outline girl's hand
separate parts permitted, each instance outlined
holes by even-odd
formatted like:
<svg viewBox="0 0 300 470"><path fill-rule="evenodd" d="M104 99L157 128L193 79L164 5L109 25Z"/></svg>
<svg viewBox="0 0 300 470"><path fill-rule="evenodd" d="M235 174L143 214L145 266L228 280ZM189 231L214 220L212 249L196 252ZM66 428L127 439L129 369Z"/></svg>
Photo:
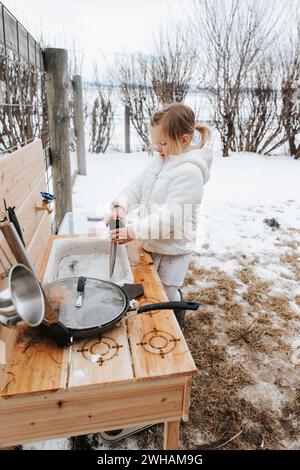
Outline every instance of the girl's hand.
<svg viewBox="0 0 300 470"><path fill-rule="evenodd" d="M125 210L121 207L119 206L115 206L112 211L112 212L106 215L105 220L105 225L108 226L109 226L112 220L116 220L118 218L124 222L126 221L126 214Z"/></svg>
<svg viewBox="0 0 300 470"><path fill-rule="evenodd" d="M131 226L130 225L125 227L124 227L110 231L110 237L114 243L120 244L121 245L136 239L135 233L134 232Z"/></svg>

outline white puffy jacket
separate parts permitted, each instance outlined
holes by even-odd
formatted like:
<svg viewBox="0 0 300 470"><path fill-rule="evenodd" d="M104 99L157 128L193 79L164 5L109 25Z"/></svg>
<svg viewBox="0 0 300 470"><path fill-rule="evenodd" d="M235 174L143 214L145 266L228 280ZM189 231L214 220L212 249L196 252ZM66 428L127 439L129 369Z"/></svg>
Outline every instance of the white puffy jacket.
<svg viewBox="0 0 300 470"><path fill-rule="evenodd" d="M136 177L132 180L127 188L119 193L117 197L112 201L111 206L121 205L129 214L133 213L130 222L130 214L127 221L131 224L138 239L146 251L169 255L174 255L191 253L195 247L198 209L202 198L204 184L208 181L212 159L212 148L207 145L200 149L194 149L182 154L170 156L166 159L161 158L159 154L155 155L149 165ZM138 213L134 210L138 208Z"/></svg>

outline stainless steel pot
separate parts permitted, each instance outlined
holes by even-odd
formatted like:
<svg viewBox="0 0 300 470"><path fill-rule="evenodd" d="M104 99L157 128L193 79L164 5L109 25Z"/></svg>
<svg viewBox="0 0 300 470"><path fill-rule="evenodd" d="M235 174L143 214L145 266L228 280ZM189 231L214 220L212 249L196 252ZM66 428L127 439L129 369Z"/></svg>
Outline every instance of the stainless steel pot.
<svg viewBox="0 0 300 470"><path fill-rule="evenodd" d="M8 284L8 288L0 294L0 323L6 326L11 327L21 324L26 324L33 327L37 326L43 321L45 310L44 300L41 288L37 279L33 272L23 264L16 264L11 269L9 273Z"/></svg>

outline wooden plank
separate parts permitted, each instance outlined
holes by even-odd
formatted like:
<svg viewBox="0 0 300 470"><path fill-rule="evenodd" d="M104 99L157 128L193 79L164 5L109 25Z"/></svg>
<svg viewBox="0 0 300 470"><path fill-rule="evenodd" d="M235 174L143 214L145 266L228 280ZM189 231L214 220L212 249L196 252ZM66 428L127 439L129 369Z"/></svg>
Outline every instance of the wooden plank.
<svg viewBox="0 0 300 470"><path fill-rule="evenodd" d="M38 274L38 277L41 282L43 281L44 275L47 265L53 242L56 237L55 235L50 235L48 239L47 246L45 247L45 251L44 251L42 260Z"/></svg>
<svg viewBox="0 0 300 470"><path fill-rule="evenodd" d="M1 245L0 254L0 259L4 266L5 266L5 271L4 269L1 263L0 267L0 272L1 274L8 271L9 270L11 265L15 262L15 259L2 233L0 233L0 247ZM4 253L2 251L3 249Z"/></svg>
<svg viewBox="0 0 300 470"><path fill-rule="evenodd" d="M44 214L47 213L49 220L49 226L48 235L50 235L50 217L46 211L36 211L35 208L37 206L41 206L42 198L40 192L46 190L46 186L45 177L43 173L36 182L32 184L31 192L27 194L22 202L15 210L17 216L22 230L23 237L25 242L26 248L33 236L33 235L41 221Z"/></svg>
<svg viewBox="0 0 300 470"><path fill-rule="evenodd" d="M132 270L134 277L134 281L137 283L142 283L144 288L145 294L145 298L142 303L142 305L146 305L152 303L168 301L168 298L160 279L154 266L153 261L150 254L145 251L146 250L141 249L140 258L140 264L137 266L132 266Z"/></svg>
<svg viewBox="0 0 300 470"><path fill-rule="evenodd" d="M38 273L42 263L47 245L49 240L50 233L50 224L49 215L43 211L39 224L35 228L35 230L26 249L28 256L36 271ZM0 242L1 246L12 263L17 263L1 232L0 235ZM1 261L3 259L5 266L8 266L8 262L5 260L4 256L0 250ZM0 272L2 272L1 268Z"/></svg>
<svg viewBox="0 0 300 470"><path fill-rule="evenodd" d="M3 342L0 345L0 349L3 348L5 357L4 356L5 361L1 362L1 353L0 356L0 390L4 385L6 377L6 371L11 359L13 352L16 340L17 333L16 329L8 328L0 325L0 342ZM0 278L0 292L7 288L7 278L3 279ZM9 265L0 249L0 259L8 271ZM5 271L0 263L0 275ZM12 262L14 258L10 252L10 258Z"/></svg>
<svg viewBox="0 0 300 470"><path fill-rule="evenodd" d="M47 246L50 233L50 222L48 213L43 213L41 221L37 228L27 249L30 260L34 267L36 272L38 273L43 260L45 250Z"/></svg>
<svg viewBox="0 0 300 470"><path fill-rule="evenodd" d="M70 122L67 80L68 74L68 51L64 49L45 48L44 51L44 58L46 77L47 98L50 148L52 160L52 169L54 192L57 196L56 207L56 221L60 224L66 212L72 211L72 194L71 173L69 143L69 128Z"/></svg>
<svg viewBox="0 0 300 470"><path fill-rule="evenodd" d="M164 426L164 450L178 450L179 448L179 437L180 425L180 421L174 421L172 422L166 422Z"/></svg>
<svg viewBox="0 0 300 470"><path fill-rule="evenodd" d="M132 316L127 319L128 329L128 334L132 355L133 365L136 379L143 380L162 376L187 375L192 374L196 372L196 368L183 335L172 311L166 310Z"/></svg>
<svg viewBox="0 0 300 470"><path fill-rule="evenodd" d="M6 380L6 372L11 362L11 360L15 346L18 333L16 329L1 327L0 330L0 341L2 341L2 347L0 344L0 348L3 348L3 353L4 355L2 363L0 356L0 391L4 387Z"/></svg>
<svg viewBox="0 0 300 470"><path fill-rule="evenodd" d="M179 380L175 381L160 380L142 384L135 383L125 384L123 386L95 387L77 387L70 390L63 390L53 393L14 397L7 399L0 399L0 447L21 443L66 436L91 433L103 430L107 430L152 424L168 421L180 421L184 382Z"/></svg>
<svg viewBox="0 0 300 470"><path fill-rule="evenodd" d="M55 391L66 386L68 359L68 349L62 349L57 347L52 339L46 339L40 340L39 333L30 328L19 328L19 334L10 365L7 369L5 385L2 389L1 394L3 397L45 391Z"/></svg>
<svg viewBox="0 0 300 470"><path fill-rule="evenodd" d="M46 189L42 144L41 140L37 140L0 159L0 209L4 211L4 197L8 206L16 206L16 213L19 219L20 224L23 229L23 234L27 247L28 253L36 269L39 267L45 246L46 239L50 236L50 225L47 219L49 216L42 212L35 213L35 204L40 202L41 198L39 192ZM9 362L15 338L15 334L8 334L2 331L8 329L0 326L0 334L3 334L8 342L8 362ZM12 264L16 262L1 232L0 237L0 244L6 254L9 258ZM0 249L0 258L8 270L9 266L2 251ZM22 27L19 24L19 32L21 36ZM1 265L0 272L2 273L3 269ZM14 337L13 341L7 339Z"/></svg>
<svg viewBox="0 0 300 470"><path fill-rule="evenodd" d="M196 372L196 368L183 335L172 310L163 310L130 316L127 320L128 336L129 338L135 375L136 379L143 380L155 377L177 375L183 374L188 375ZM134 268L133 269L135 283L141 282L143 283L145 294L144 298L141 302L142 305L154 303L168 300L150 255L145 252L141 254L141 265Z"/></svg>
<svg viewBox="0 0 300 470"><path fill-rule="evenodd" d="M183 421L188 422L189 418L189 411L191 398L192 382L192 377L186 377L185 382L184 394L183 401L183 413L182 417Z"/></svg>
<svg viewBox="0 0 300 470"><path fill-rule="evenodd" d="M86 161L85 138L84 114L83 99L82 77L79 75L74 75L72 80L73 84L73 95L74 117L74 123L76 140L77 156L77 166L79 175L87 175Z"/></svg>
<svg viewBox="0 0 300 470"><path fill-rule="evenodd" d="M26 248L29 258L38 274L41 265L44 258L44 253L47 246L50 234L50 222L48 213L42 212L40 218L39 216L40 221L37 226L35 221L30 228L27 229L31 232L35 227L35 231L31 235L30 239L28 239L28 244ZM11 262L15 265L16 261L1 232L0 234L0 244L3 249ZM4 260L4 255L0 251L1 260L3 259L4 264L9 270L8 261ZM0 274L4 270L0 267Z"/></svg>
<svg viewBox="0 0 300 470"><path fill-rule="evenodd" d="M43 152L41 140L39 139L17 150L11 154L3 156L0 160L0 210L4 210L4 206L3 199L6 198L8 206L15 206L17 210L27 195L31 192L34 186L44 173L45 169L43 159Z"/></svg>
<svg viewBox="0 0 300 470"><path fill-rule="evenodd" d="M120 326L116 327L99 337L87 339L75 342L72 348L72 352L69 382L69 387L75 387L95 384L99 385L133 380L134 378L128 341L124 321Z"/></svg>

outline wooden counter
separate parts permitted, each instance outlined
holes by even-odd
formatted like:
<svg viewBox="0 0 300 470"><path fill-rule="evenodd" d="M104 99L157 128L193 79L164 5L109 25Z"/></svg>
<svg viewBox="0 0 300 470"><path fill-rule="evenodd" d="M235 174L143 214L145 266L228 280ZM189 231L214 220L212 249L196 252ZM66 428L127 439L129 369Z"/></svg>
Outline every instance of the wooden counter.
<svg viewBox="0 0 300 470"><path fill-rule="evenodd" d="M178 449L180 420L188 420L191 380L196 368L172 309L137 315L131 311L119 326L105 333L100 337L76 341L71 347L59 349L51 339L35 341L29 339L30 330L22 331L13 352L10 364L7 368L4 383L0 397L0 448L23 443L149 424L165 423L164 449ZM141 249L139 265L132 268L135 282L143 284L145 296L138 299L141 305L168 300L149 254ZM40 273L42 280L53 240L58 237L50 236ZM95 364L93 359L96 355L100 356Z"/></svg>

